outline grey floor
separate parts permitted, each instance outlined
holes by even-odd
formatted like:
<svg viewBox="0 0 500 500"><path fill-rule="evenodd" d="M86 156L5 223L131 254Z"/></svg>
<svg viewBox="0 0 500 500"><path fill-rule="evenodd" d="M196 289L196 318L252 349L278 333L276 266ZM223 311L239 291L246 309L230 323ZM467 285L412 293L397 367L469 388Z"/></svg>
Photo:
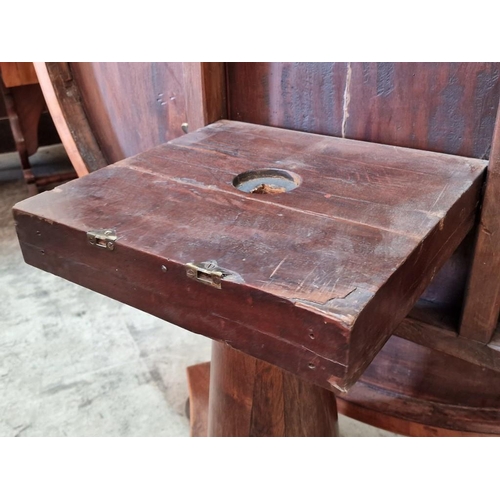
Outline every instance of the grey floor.
<svg viewBox="0 0 500 500"><path fill-rule="evenodd" d="M189 423L185 415L185 404L187 399L186 366L210 360L210 341L108 298L24 264L18 244L11 214L12 205L28 196L21 178L17 154L0 155L0 436L189 436ZM63 147L57 146L42 149L31 159L36 168L43 169L48 165L66 168L68 163ZM341 434L345 436L392 436L392 434L340 416Z"/></svg>

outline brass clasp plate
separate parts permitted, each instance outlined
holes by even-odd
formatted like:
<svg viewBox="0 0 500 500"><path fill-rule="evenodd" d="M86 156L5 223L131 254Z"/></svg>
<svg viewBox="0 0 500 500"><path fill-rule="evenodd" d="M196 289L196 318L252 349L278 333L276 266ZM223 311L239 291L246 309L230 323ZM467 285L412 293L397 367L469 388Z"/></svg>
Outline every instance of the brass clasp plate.
<svg viewBox="0 0 500 500"><path fill-rule="evenodd" d="M97 247L106 249L111 251L114 249L117 236L115 231L111 229L97 229L99 230L87 231L87 238L90 244Z"/></svg>
<svg viewBox="0 0 500 500"><path fill-rule="evenodd" d="M207 261L200 263L189 263L185 264L186 271L186 275L190 278L204 284L212 286L221 290L221 281L228 273L218 267L216 261Z"/></svg>

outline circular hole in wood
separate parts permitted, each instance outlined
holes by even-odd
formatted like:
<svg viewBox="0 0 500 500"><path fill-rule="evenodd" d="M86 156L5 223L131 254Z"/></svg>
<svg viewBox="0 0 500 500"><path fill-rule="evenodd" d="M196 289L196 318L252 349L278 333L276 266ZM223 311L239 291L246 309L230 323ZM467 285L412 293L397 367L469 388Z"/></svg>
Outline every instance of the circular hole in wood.
<svg viewBox="0 0 500 500"><path fill-rule="evenodd" d="M233 186L246 193L259 194L280 194L294 190L301 184L302 179L296 174L285 170L277 169L260 169L245 172L238 175L233 179Z"/></svg>

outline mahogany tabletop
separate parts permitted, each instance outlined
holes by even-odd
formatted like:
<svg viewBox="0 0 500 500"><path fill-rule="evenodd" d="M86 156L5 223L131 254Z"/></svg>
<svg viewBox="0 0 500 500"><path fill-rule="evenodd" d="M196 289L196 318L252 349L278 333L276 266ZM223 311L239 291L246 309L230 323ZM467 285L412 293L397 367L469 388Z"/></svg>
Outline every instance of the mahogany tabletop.
<svg viewBox="0 0 500 500"><path fill-rule="evenodd" d="M26 262L215 340L220 340L245 353L274 364L316 384L331 389L345 391L357 380L435 275L473 226L487 162L482 160L343 139L224 120L17 204L14 210L20 243Z"/></svg>

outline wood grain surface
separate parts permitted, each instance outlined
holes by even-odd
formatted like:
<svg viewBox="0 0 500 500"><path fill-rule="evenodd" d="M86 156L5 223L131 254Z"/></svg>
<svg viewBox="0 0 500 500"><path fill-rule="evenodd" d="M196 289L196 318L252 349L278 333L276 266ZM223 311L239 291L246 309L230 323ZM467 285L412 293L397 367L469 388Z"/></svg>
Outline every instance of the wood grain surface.
<svg viewBox="0 0 500 500"><path fill-rule="evenodd" d="M40 85L44 95L46 103L65 149L75 170L79 177L86 175L90 172L106 166L108 163L103 154L89 123L81 102L81 96L72 75L67 63L56 63L34 62L35 67Z"/></svg>
<svg viewBox="0 0 500 500"><path fill-rule="evenodd" d="M227 116L225 69L224 63L211 62L175 63L82 63L35 63L50 111L57 125L63 143L80 176L126 157L132 156L212 122Z"/></svg>
<svg viewBox="0 0 500 500"><path fill-rule="evenodd" d="M495 436L500 434L500 420L497 415L500 410L500 391L495 397L495 374L491 380L489 370L467 367L464 375L480 381L475 390L483 393L482 384L486 389L485 406L477 403L477 394L472 390L474 401L470 401L467 392L462 392L456 381L462 379L461 368L468 365L449 356L442 357L430 349L413 346L410 342L390 340L375 359L365 375L355 384L350 392L337 398L338 412L347 416L398 434L423 437L440 436L464 437L469 436ZM210 362L189 367L189 384L190 388L192 435L200 437L208 435L208 402L210 370ZM430 385L444 385L447 390L436 396L436 390L431 394L420 387L419 381L428 377ZM418 328L425 330L421 322L406 318L397 330L397 335L402 336L403 330ZM248 395L240 404L247 408L251 406L253 393L248 390L249 383L242 379L237 379L247 387L238 393ZM237 422L228 422L232 411L219 416L225 426L234 429ZM444 364L451 367L449 371L437 373L437 369L427 370L428 366L440 366ZM249 431L250 416L241 419L244 428L236 427L240 432ZM389 391L386 386L388 378L394 379L399 376L397 390L393 384ZM274 394L273 400L264 405L271 411L274 399L281 400L280 395ZM228 403L234 412L234 392ZM422 413L418 412L419 401L422 401ZM324 409L324 402L317 400L317 404ZM431 364L424 356L430 356L434 360ZM218 394L218 399L224 401L222 395ZM231 383L226 381L226 391ZM429 334L436 330L431 328ZM295 412L293 407L288 411ZM416 357L412 364L412 356ZM325 421L319 418L318 422Z"/></svg>
<svg viewBox="0 0 500 500"><path fill-rule="evenodd" d="M70 67L76 83L82 96L83 103L90 125L109 164L127 157L132 156L184 134L180 125L187 121L183 69L182 63L71 63Z"/></svg>
<svg viewBox="0 0 500 500"><path fill-rule="evenodd" d="M185 101L186 105L186 117L188 129L191 133L206 125L227 117L226 87L225 72L225 63L211 62L191 62L189 63L182 63L182 67L184 78L184 91L186 95Z"/></svg>
<svg viewBox="0 0 500 500"><path fill-rule="evenodd" d="M32 62L0 62L0 71L5 87L9 88L27 85L37 84L38 82L37 76Z"/></svg>
<svg viewBox="0 0 500 500"><path fill-rule="evenodd" d="M338 397L338 406L341 413L391 431L411 436L432 435L464 436L469 435L500 435L500 373L467 362L398 337L393 335L360 379L349 392Z"/></svg>
<svg viewBox="0 0 500 500"><path fill-rule="evenodd" d="M398 328L395 333L397 335L420 345L428 347L440 352L453 356L481 367L487 368L494 371L500 372L500 351L498 345L500 339L500 335L497 331L490 344L481 343L458 335L456 327L447 325L432 324L435 322L428 322L429 318L417 313L415 308L410 315Z"/></svg>
<svg viewBox="0 0 500 500"><path fill-rule="evenodd" d="M23 202L16 207L19 235L26 261L198 333L227 342L234 347L324 387L344 390L353 384L411 308L429 282L473 226L486 161L333 138L235 122L222 121L112 166L29 202ZM272 196L243 193L232 186L234 176L244 171L277 165L303 178L300 186L292 192ZM215 260L227 273L220 291L186 278L185 263ZM119 234L115 252L101 252L87 245L85 231L111 227ZM158 271L163 263L169 269L165 275Z"/></svg>
<svg viewBox="0 0 500 500"><path fill-rule="evenodd" d="M489 154L500 90L500 63L279 63L228 63L228 87L231 119L304 131L471 157L486 158Z"/></svg>
<svg viewBox="0 0 500 500"><path fill-rule="evenodd" d="M482 204L481 216L476 232L476 241L460 328L460 336L484 343L489 342L497 325L500 311L500 281L498 277L500 266L500 113L498 113L490 160L488 168L486 187Z"/></svg>
<svg viewBox="0 0 500 500"><path fill-rule="evenodd" d="M207 362L187 367L187 376L189 396L189 406L190 432L191 437L208 437L208 418L209 396L210 374L210 363Z"/></svg>
<svg viewBox="0 0 500 500"><path fill-rule="evenodd" d="M478 158L489 158L495 119L500 94L499 63L294 63L275 62L271 63L227 63L229 114L231 119L291 129ZM452 307L459 319L474 244L470 241L454 254L433 281L432 289L424 292L424 296L445 308ZM480 305L482 293L474 293L471 287L473 295L469 317L473 317L475 308L487 311L489 306ZM494 284L484 293L494 297L496 288ZM499 266L491 275L500 272Z"/></svg>
<svg viewBox="0 0 500 500"><path fill-rule="evenodd" d="M214 342L212 348L212 360L210 364L210 388L208 426L208 436L215 437L328 437L338 436L338 422L335 396L332 392L305 382L273 365L260 361L219 342Z"/></svg>

